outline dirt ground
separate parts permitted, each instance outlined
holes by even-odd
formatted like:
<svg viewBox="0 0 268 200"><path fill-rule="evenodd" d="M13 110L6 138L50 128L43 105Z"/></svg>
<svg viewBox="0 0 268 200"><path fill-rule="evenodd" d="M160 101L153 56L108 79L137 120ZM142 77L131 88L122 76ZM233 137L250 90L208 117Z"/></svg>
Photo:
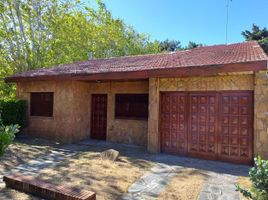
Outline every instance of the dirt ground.
<svg viewBox="0 0 268 200"><path fill-rule="evenodd" d="M174 177L172 179L165 190L163 191L158 199L159 200L196 200L202 188L204 182L207 177L207 175L202 171L201 170L193 169L187 168L189 169L184 169L182 170Z"/></svg>
<svg viewBox="0 0 268 200"><path fill-rule="evenodd" d="M248 178L250 177L239 177L237 182L239 185L248 189L250 189L252 184L251 183L250 179ZM249 200L245 197L244 197L240 192L240 196L241 200Z"/></svg>

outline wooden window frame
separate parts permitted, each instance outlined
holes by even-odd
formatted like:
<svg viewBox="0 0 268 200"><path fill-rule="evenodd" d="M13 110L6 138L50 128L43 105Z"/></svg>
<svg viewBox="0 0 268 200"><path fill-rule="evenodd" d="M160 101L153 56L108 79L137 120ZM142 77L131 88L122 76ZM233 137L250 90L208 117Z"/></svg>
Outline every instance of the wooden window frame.
<svg viewBox="0 0 268 200"><path fill-rule="evenodd" d="M115 109L114 107L115 113L114 115L116 120L117 119L136 120L148 120L148 115L149 115L148 111L148 93L137 93L133 94L129 93L122 93L118 94L115 94ZM125 101L130 100L128 99L132 99L129 102L129 109L133 111L129 111L129 113L122 113L123 111L118 110L118 108L122 108L122 104L127 103L122 101ZM146 108L146 112L145 110L140 110L136 113L134 112L138 110L134 108L140 107L141 106L138 104L142 104L144 103L144 107ZM147 102L142 102L142 98L144 98L145 101L147 101ZM119 99L119 97L120 99L121 97L121 103ZM123 100L122 99L122 98L126 98ZM139 101L141 102L136 102Z"/></svg>
<svg viewBox="0 0 268 200"><path fill-rule="evenodd" d="M53 117L54 109L54 93L52 92L31 92L30 95L30 116L33 117ZM38 97L38 95L45 95L45 97ZM45 98L50 98L46 100ZM34 105L37 104L39 105Z"/></svg>

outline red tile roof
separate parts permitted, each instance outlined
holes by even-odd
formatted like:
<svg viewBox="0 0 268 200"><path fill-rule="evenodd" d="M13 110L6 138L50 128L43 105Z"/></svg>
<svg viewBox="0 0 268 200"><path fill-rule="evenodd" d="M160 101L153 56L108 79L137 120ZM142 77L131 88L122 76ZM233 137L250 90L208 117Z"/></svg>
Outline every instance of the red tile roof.
<svg viewBox="0 0 268 200"><path fill-rule="evenodd" d="M9 81L21 78L26 78L48 76L71 75L77 76L78 75L88 75L112 72L129 72L149 70L160 69L180 68L185 67L209 66L240 63L244 63L268 60L267 56L257 42L253 41L249 42L225 45L219 45L199 47L189 50L179 51L171 53L166 53L143 55L118 57L103 59L96 59L68 64L61 65L50 68L43 68L25 72L8 77L6 80Z"/></svg>

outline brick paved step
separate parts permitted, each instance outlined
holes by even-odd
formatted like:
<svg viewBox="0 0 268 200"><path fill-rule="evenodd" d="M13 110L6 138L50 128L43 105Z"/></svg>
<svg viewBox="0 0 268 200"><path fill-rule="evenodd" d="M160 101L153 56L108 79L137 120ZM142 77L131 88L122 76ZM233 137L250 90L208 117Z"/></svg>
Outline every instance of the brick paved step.
<svg viewBox="0 0 268 200"><path fill-rule="evenodd" d="M6 186L23 192L28 193L44 198L51 200L96 200L96 195L94 192L76 189L77 188L72 188L63 186L59 186L42 181L44 180L37 179L31 176L27 176L17 173L18 174L7 175L3 177L3 181L5 182Z"/></svg>

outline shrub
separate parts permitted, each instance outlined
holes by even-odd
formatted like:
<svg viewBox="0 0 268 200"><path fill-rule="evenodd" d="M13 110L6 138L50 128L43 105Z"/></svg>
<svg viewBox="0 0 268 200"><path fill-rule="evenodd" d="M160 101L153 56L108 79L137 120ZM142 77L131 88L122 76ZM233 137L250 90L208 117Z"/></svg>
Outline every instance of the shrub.
<svg viewBox="0 0 268 200"><path fill-rule="evenodd" d="M19 125L10 125L8 126L0 125L0 156L3 155L6 149L13 141L15 137L15 135L18 131L19 133Z"/></svg>
<svg viewBox="0 0 268 200"><path fill-rule="evenodd" d="M25 127L26 125L26 118L27 106L27 102L24 100L7 99L4 99L0 100L0 112L3 124L7 126L8 125L13 124L17 124L21 127Z"/></svg>
<svg viewBox="0 0 268 200"><path fill-rule="evenodd" d="M252 183L252 188L249 190L242 187L238 185L236 185L236 190L241 192L243 195L244 196L253 200L267 200L268 198L268 161L266 160L262 160L260 156L259 156L253 160L256 162L254 167L250 169L249 173L250 179Z"/></svg>

